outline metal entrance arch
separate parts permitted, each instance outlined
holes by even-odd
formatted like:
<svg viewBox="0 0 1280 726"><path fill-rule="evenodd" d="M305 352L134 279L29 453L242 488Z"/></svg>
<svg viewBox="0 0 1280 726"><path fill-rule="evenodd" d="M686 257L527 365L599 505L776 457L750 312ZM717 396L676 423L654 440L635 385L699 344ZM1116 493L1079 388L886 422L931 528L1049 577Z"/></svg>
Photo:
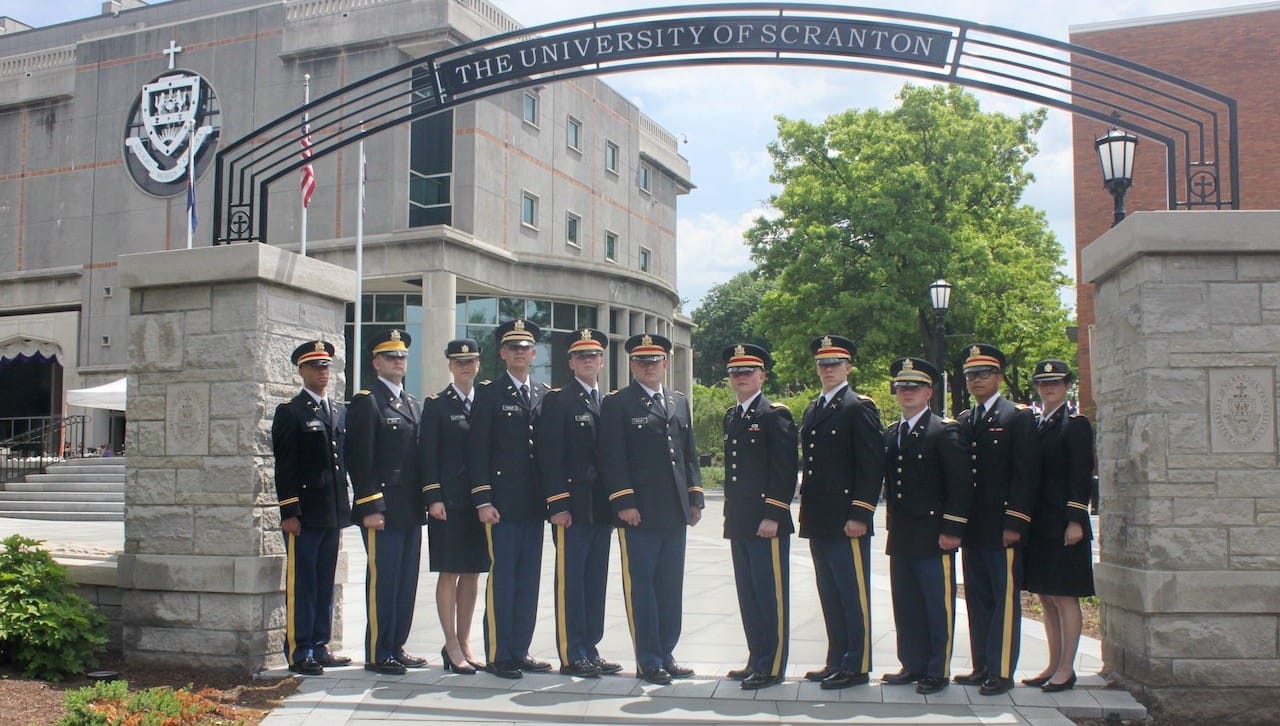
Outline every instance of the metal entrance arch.
<svg viewBox="0 0 1280 726"><path fill-rule="evenodd" d="M751 64L820 67L892 73L995 92L1078 114L1131 131L1165 146L1168 208L1239 208L1239 186L1236 101L1163 72L1081 46L1001 28L942 17L888 10L825 5L753 3L675 7L604 14L504 33L409 61L340 88L260 127L219 151L216 157L213 242L266 241L269 185L308 163L298 152L304 112L309 116L312 161L392 127L486 97L566 79L638 69L721 64Z"/></svg>

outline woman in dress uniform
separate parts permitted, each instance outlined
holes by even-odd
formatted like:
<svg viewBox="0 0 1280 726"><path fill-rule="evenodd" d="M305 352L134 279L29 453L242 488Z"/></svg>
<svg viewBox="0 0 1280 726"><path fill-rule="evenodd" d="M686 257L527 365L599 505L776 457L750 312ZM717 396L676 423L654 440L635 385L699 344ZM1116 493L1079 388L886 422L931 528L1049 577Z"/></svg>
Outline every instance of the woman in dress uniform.
<svg viewBox="0 0 1280 726"><path fill-rule="evenodd" d="M459 339L448 343L445 352L452 377L451 385L425 401L420 436L420 453L424 482L423 491L428 510L429 570L437 573L436 605L446 642L441 653L444 668L460 674L473 675L484 664L475 658L470 648L469 637L478 593L478 573L488 571L490 566L484 530L470 503L470 479L467 473L467 458L473 385L479 369L480 348L474 339Z"/></svg>
<svg viewBox="0 0 1280 726"><path fill-rule="evenodd" d="M1042 360L1036 364L1033 380L1043 405L1043 413L1038 428L1042 451L1042 476L1041 489L1032 519L1026 553L1025 589L1038 595L1042 604L1050 661L1040 674L1022 681L1050 693L1071 689L1077 680L1073 667L1081 632L1082 620L1079 597L1094 595L1089 502L1094 464L1093 433L1089 420L1082 415L1070 415L1065 396L1073 375L1066 363L1059 360Z"/></svg>

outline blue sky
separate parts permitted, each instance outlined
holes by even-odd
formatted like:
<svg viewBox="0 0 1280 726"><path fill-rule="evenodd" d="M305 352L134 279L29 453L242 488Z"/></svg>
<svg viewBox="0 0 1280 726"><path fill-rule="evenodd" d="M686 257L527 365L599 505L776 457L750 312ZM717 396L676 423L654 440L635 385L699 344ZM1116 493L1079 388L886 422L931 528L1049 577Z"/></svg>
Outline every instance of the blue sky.
<svg viewBox="0 0 1280 726"><path fill-rule="evenodd" d="M849 108L892 107L894 94L907 79L896 75L831 70L733 66L644 71L610 76L607 81L670 131L689 140L680 150L689 159L697 189L680 200L678 229L679 249L679 290L691 313L709 288L752 266L741 234L756 216L767 212L765 202L775 190L767 180L771 168L765 146L775 138L775 114L816 121ZM866 2L865 7L882 7L973 21L1066 41L1069 26L1240 6L1247 3L1202 0L1040 0L896 0L891 3ZM1069 114L1052 110L1038 138L1040 153L1030 166L1037 178L1024 201L1045 211L1051 227L1072 261L1074 242ZM523 24L533 25L619 10L670 6L669 0L600 0L578 5L547 0L489 0ZM102 0L0 0L0 13L37 27L99 14ZM1005 96L979 93L984 110L1018 114L1034 106ZM1065 290L1062 298L1073 306L1074 291Z"/></svg>

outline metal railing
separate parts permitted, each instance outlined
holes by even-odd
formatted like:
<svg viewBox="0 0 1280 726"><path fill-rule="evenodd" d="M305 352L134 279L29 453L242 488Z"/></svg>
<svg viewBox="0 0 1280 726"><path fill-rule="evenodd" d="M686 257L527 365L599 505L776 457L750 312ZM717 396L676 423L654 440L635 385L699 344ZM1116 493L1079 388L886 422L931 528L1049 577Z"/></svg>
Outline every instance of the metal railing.
<svg viewBox="0 0 1280 726"><path fill-rule="evenodd" d="M51 463L71 458L83 457L85 452L85 426L87 415L0 418L0 485L19 479L29 474L41 472Z"/></svg>

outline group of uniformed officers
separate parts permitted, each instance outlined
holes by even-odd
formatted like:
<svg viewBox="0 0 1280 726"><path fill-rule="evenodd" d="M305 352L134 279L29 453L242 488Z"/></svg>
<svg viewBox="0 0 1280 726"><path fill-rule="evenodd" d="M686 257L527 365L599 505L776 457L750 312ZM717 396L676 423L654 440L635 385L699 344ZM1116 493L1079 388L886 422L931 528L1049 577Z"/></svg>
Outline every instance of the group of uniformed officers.
<svg viewBox="0 0 1280 726"><path fill-rule="evenodd" d="M515 679L553 667L531 656L545 523L550 522L555 552L555 639L561 674L593 678L623 670L600 655L612 535L617 531L623 590L639 679L662 685L694 674L673 656L680 636L687 527L699 523L704 503L689 400L664 386L672 343L660 335L640 334L626 340L632 383L603 396L598 384L609 336L589 327L572 333L567 353L574 380L558 390L530 378L540 329L521 318L499 325L494 336L505 370L495 380L476 384L481 346L474 339L453 340L444 349L453 381L422 404L402 388L411 336L398 329L377 336L369 350L378 380L344 406L326 397L333 345L309 341L292 353L304 390L278 408L272 426L277 491L287 554L286 658L292 671L312 676L351 660L330 652L334 572L342 526L359 524L367 555L365 669L392 675L428 662L403 650L413 621L424 525L428 527L429 570L439 573L435 600L446 642L440 653L444 669ZM1022 586L1041 595L1051 662L1027 683L1051 692L1072 688L1080 625L1079 596L1093 594L1088 503L1093 465L1092 428L1064 405L1072 373L1062 360L1040 361L1033 376L1045 413L1000 396L1005 356L996 346L977 344L967 350L962 369L976 407L951 420L927 408L940 373L923 358L901 357L889 369L901 419L884 429L876 403L849 386L855 344L845 336L823 335L809 344L822 390L799 420L761 392L773 359L765 348L744 342L721 354L737 403L724 413L724 536L729 542L748 660L727 674L750 691L783 682L788 657L791 507L800 480L799 536L808 541L828 642L825 663L804 676L829 690L869 683L871 666L870 539L880 498L887 506L887 548L900 670L880 680L935 694L954 680L992 696L1010 689L1018 657ZM950 671L956 599L955 552L961 548L973 671L953 679ZM469 639L481 571L486 573L482 656L473 652Z"/></svg>

